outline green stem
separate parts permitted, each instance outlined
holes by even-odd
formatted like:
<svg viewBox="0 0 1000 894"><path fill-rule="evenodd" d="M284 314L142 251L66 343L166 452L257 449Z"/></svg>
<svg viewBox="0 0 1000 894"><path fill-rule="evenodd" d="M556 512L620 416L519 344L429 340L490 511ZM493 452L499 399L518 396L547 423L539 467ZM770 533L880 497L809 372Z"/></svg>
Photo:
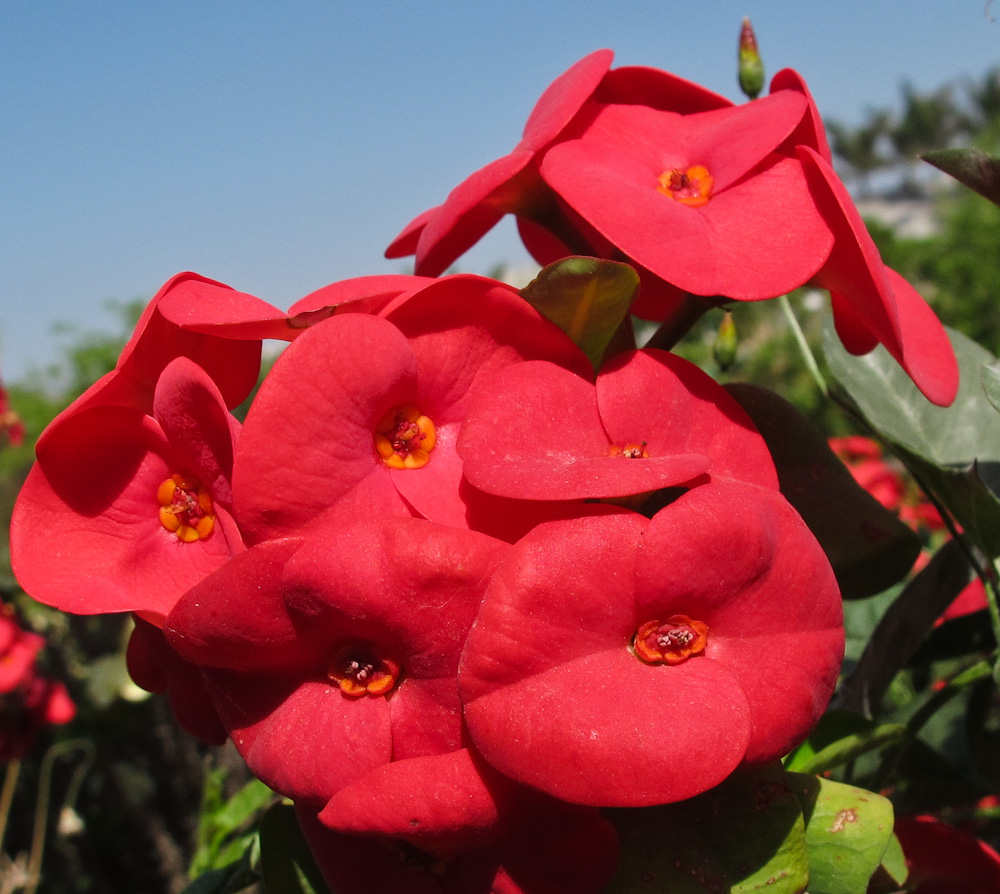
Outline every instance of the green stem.
<svg viewBox="0 0 1000 894"><path fill-rule="evenodd" d="M815 357L795 316L787 295L783 295L778 298L779 304L790 326L801 355L806 366L824 397L829 397L829 391L826 381L821 373Z"/></svg>
<svg viewBox="0 0 1000 894"><path fill-rule="evenodd" d="M995 655L994 654L978 661L953 675L942 688L932 693L926 701L907 721L904 739L884 762L878 773L874 789L878 790L885 787L906 750L917 738L921 730L937 711L968 686L990 676Z"/></svg>
<svg viewBox="0 0 1000 894"><path fill-rule="evenodd" d="M0 794L0 853L2 855L3 843L10 813L14 794L21 767L21 762L18 758L8 762L2 790Z"/></svg>
<svg viewBox="0 0 1000 894"><path fill-rule="evenodd" d="M643 347L670 350L681 340L707 311L716 306L717 302L712 299L686 294L684 298L661 324Z"/></svg>
<svg viewBox="0 0 1000 894"><path fill-rule="evenodd" d="M82 739L70 739L53 745L47 750L41 765L30 854L26 873L27 883L24 888L24 894L35 894L41 879L41 866L45 843L47 819L51 790L53 768L56 758L67 752L78 749L84 752L84 761L80 764L85 773L94 760L94 747L89 741ZM70 786L74 800L79 790L80 781L77 781L80 768L78 767Z"/></svg>

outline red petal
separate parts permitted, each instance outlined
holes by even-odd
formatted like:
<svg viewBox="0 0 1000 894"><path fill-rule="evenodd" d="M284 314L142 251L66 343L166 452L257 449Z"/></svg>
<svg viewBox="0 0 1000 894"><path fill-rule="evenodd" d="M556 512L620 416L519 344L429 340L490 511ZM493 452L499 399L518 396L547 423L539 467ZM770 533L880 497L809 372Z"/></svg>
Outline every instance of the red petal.
<svg viewBox="0 0 1000 894"><path fill-rule="evenodd" d="M681 455L653 454L647 459L629 459L609 455L610 441L599 416L596 390L591 383L556 365L537 360L513 366L483 385L462 429L459 442L466 477L472 485L490 494L529 500L561 500L626 496L686 482L708 470L708 458L688 450Z"/></svg>

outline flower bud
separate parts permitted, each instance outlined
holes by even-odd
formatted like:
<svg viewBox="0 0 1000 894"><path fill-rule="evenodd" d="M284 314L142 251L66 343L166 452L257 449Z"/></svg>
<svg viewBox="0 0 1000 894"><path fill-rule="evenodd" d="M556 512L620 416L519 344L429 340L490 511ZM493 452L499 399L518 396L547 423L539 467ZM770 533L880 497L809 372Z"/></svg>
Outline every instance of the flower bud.
<svg viewBox="0 0 1000 894"><path fill-rule="evenodd" d="M722 373L728 371L735 360L738 344L737 334L731 311L726 311L718 329L713 347L713 356Z"/></svg>
<svg viewBox="0 0 1000 894"><path fill-rule="evenodd" d="M759 52L756 37L749 18L744 17L740 34L738 60L738 78L741 89L750 99L755 99L762 90L764 83L764 68Z"/></svg>

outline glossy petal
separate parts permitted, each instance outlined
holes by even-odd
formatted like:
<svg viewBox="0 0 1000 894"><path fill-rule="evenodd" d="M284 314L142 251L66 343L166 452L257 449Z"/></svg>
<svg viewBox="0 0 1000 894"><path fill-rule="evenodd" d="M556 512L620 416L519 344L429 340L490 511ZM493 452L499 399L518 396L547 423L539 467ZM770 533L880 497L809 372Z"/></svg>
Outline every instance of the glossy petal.
<svg viewBox="0 0 1000 894"><path fill-rule="evenodd" d="M695 450L686 450L680 453L651 451L649 458L633 459L608 455L612 445L598 412L598 395L592 383L553 364L538 361L519 364L494 377L479 393L477 402L471 406L459 443L466 477L475 487L495 495L533 500L561 500L625 496L687 482L709 470L709 457Z"/></svg>
<svg viewBox="0 0 1000 894"><path fill-rule="evenodd" d="M233 472L234 507L242 530L251 542L293 534L335 507L346 516L353 514L410 514L390 481L388 468L377 461L373 445L374 424L391 407L413 401L416 384L415 360L405 338L392 325L375 316L344 313L309 328L280 356L260 389L246 420Z"/></svg>
<svg viewBox="0 0 1000 894"><path fill-rule="evenodd" d="M229 472L236 426L228 417L218 391L201 368L181 357L167 367L153 401L163 415L166 431L155 419L133 409L99 404L65 418L38 449L38 457L15 506L11 535L12 563L23 586L39 600L74 613L142 611L149 620L164 617L182 593L243 549L241 539L228 509ZM183 543L160 524L156 496L159 486L174 473L193 475L211 487L217 522L210 538Z"/></svg>
<svg viewBox="0 0 1000 894"><path fill-rule="evenodd" d="M519 542L495 575L463 654L460 682L467 723L476 746L493 766L515 779L571 802L607 806L640 806L687 798L718 783L740 763L749 741L751 720L747 702L733 676L714 662L699 658L674 667L645 665L632 655L628 643L638 624L633 593L636 547L647 523L636 515L622 515L541 526Z"/></svg>
<svg viewBox="0 0 1000 894"><path fill-rule="evenodd" d="M704 656L730 672L749 703L752 731L745 758L754 764L778 758L803 739L825 709L834 688L843 654L844 639L840 593L831 569L819 545L791 506L775 491L733 482L717 482L689 492L657 514L642 537L637 559L636 601L640 616L653 618L682 613L709 624L709 643Z"/></svg>
<svg viewBox="0 0 1000 894"><path fill-rule="evenodd" d="M759 300L777 296L803 284L821 267L833 244L829 229L817 213L800 165L791 159L771 160L748 177L717 193L702 208L689 208L656 191L657 178L664 169L681 163L663 156L649 157L586 139L559 144L547 153L542 166L543 176L581 216L631 259L672 284L696 295L722 295L739 300ZM735 174L743 165L730 165Z"/></svg>

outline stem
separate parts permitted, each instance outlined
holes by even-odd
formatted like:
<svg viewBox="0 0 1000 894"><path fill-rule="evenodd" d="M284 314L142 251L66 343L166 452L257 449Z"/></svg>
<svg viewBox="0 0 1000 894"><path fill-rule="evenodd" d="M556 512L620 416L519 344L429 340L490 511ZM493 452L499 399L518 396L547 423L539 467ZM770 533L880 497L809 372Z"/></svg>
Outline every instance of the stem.
<svg viewBox="0 0 1000 894"><path fill-rule="evenodd" d="M52 776L55 759L65 753L77 749L84 751L84 761L78 767L70 786L74 800L83 777L79 775L81 767L85 773L94 759L94 747L89 741L82 739L70 739L54 745L48 749L42 761L37 796L32 840L28 865L26 873L27 883L24 888L24 894L35 894L41 879L41 865L46 836L46 822L51 791Z"/></svg>
<svg viewBox="0 0 1000 894"><path fill-rule="evenodd" d="M662 323L643 347L671 350L705 313L717 304L711 299L686 294L670 314Z"/></svg>
<svg viewBox="0 0 1000 894"><path fill-rule="evenodd" d="M806 366L824 397L829 397L829 390L826 382L820 371L814 355L796 318L787 295L783 295L778 298L779 304L790 326L801 355Z"/></svg>
<svg viewBox="0 0 1000 894"><path fill-rule="evenodd" d="M14 759L8 763L5 775L2 791L0 795L0 853L2 853L3 843L10 813L14 794L21 767L21 759Z"/></svg>
<svg viewBox="0 0 1000 894"><path fill-rule="evenodd" d="M991 675L993 662L996 657L995 653L985 659L981 659L952 676L940 690L934 692L920 708L907 720L905 738L884 762L877 775L875 786L876 790L885 787L906 749L915 741L921 730L936 712L966 687Z"/></svg>

